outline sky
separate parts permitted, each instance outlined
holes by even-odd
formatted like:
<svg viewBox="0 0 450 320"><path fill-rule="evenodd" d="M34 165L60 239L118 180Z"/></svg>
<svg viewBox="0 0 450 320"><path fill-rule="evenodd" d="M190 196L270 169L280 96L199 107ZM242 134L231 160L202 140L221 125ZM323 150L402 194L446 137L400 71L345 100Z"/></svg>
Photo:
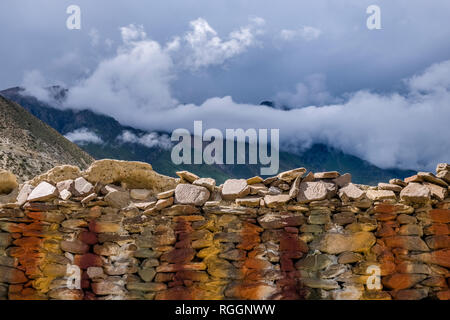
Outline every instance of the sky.
<svg viewBox="0 0 450 320"><path fill-rule="evenodd" d="M450 40L450 2L443 0L430 2L422 0L371 1L359 0L272 1L260 0L213 0L123 1L3 0L0 4L0 89L21 85L30 92L44 100L46 93L40 88L58 83L70 89L68 100L61 108L88 109L112 116L122 123L148 130L161 130L169 132L177 128L192 128L194 120L203 120L207 127L223 129L230 128L279 128L283 147L303 149L314 143L326 143L383 168L397 167L433 170L438 162L450 162ZM66 26L68 5L78 5L81 10L81 30L69 30ZM369 15L366 10L369 5L378 5L381 11L381 30L368 30L366 23ZM277 109L258 105L264 100L275 101ZM90 136L87 131L77 135Z"/></svg>

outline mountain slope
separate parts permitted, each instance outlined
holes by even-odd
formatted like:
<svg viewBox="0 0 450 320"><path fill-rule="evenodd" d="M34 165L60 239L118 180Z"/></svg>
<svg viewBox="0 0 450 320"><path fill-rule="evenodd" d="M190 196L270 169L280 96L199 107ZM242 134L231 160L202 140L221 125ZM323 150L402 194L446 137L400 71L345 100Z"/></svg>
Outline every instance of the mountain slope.
<svg viewBox="0 0 450 320"><path fill-rule="evenodd" d="M62 136L55 130L32 115L19 105L0 96L0 167L11 171L15 174L23 181L27 180L52 168L57 165L66 164L71 164L79 166L81 168L86 168L93 160L93 158L74 144Z"/></svg>
<svg viewBox="0 0 450 320"><path fill-rule="evenodd" d="M166 175L173 176L176 170L188 170L202 176L214 177L221 184L227 177L246 178L260 174L260 165L174 165L171 160L170 151L159 146L148 147L140 143L119 141L118 137L126 130L139 137L149 133L144 131L127 126L123 126L116 120L108 116L100 115L88 110L77 111L73 110L61 110L30 96L24 94L23 89L17 88L12 88L0 92L0 94L20 104L31 113L64 135L84 127L101 138L102 143L79 143L80 147L97 159L108 158L148 162L152 165L155 170ZM392 178L402 178L412 175L413 171L394 169L381 169L357 157L346 154L336 149L323 145L314 145L309 149L297 154L286 152L280 152L280 171L303 166L309 170L317 172L322 171L335 170L341 172L351 172L354 183L371 184L381 181L387 181ZM57 99L64 98L65 91L53 87L52 92L57 94Z"/></svg>

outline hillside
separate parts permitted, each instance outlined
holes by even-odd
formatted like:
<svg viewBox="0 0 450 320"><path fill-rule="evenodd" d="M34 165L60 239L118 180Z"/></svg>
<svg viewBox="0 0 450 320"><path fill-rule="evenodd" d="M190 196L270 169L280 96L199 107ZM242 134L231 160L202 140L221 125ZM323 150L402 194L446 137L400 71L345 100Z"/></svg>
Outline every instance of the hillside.
<svg viewBox="0 0 450 320"><path fill-rule="evenodd" d="M35 116L54 128L63 135L67 134L81 128L85 128L99 136L103 143L95 143L89 142L79 143L80 147L96 159L102 159L107 158L134 161L143 161L151 164L155 170L163 174L173 176L177 170L188 170L202 176L214 177L220 184L228 177L244 178L260 174L260 166L253 165L173 165L170 156L170 151L157 146L149 147L138 143L124 142L117 139L124 131L128 131L139 137L149 133L142 130L122 125L112 117L97 114L88 110L79 111L58 109L31 96L23 95L23 89L16 87L0 92L0 94L18 103ZM413 174L411 170L388 169L381 169L357 157L349 155L328 146L316 144L309 149L297 154L286 152L280 152L280 171L287 170L298 167L305 167L313 171L328 171L332 170L351 173L355 182L365 184L371 184L381 181L387 181L392 178L403 178ZM66 91L52 86L52 92L58 100L63 99Z"/></svg>
<svg viewBox="0 0 450 320"><path fill-rule="evenodd" d="M92 157L61 135L51 127L35 117L19 105L0 96L0 168L8 169L18 176L22 181L27 180L37 175L47 171L56 165L67 164L77 165L81 168L85 168L93 161Z"/></svg>

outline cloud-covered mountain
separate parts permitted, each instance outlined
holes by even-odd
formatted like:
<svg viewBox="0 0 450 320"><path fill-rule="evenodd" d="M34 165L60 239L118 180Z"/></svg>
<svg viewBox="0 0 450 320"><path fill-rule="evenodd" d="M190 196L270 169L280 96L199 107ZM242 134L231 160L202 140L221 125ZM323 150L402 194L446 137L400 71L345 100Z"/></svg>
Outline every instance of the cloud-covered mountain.
<svg viewBox="0 0 450 320"><path fill-rule="evenodd" d="M25 94L24 90L20 88L13 88L0 92L0 94L20 104L31 113L54 128L77 144L97 159L110 158L149 162L158 172L172 176L178 170L189 170L201 176L210 176L222 182L229 176L245 178L260 174L260 165L175 165L171 160L171 144L168 132L156 131L151 132L134 128L130 126L124 126L111 117L95 113L89 110L64 110L58 109L36 98ZM412 174L412 171L395 169L389 170L381 169L356 157L344 153L334 148L321 144L315 144L301 152L296 153L284 151L280 153L280 171L303 166L312 171L320 171L335 170L352 173L354 182L368 184L380 181L387 181L391 178L403 178ZM53 96L62 97L65 91L54 87L51 91Z"/></svg>

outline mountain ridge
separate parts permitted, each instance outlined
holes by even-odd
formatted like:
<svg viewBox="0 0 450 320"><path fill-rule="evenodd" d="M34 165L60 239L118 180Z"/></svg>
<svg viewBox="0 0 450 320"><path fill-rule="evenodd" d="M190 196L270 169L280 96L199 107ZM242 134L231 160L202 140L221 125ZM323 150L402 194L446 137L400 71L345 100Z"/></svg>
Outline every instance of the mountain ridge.
<svg viewBox="0 0 450 320"><path fill-rule="evenodd" d="M1 96L0 97L0 167L10 170L24 181L38 174L43 173L57 165L68 164L75 165L83 169L87 167L94 159L84 151L61 135L54 129L28 112L28 111L19 105Z"/></svg>

